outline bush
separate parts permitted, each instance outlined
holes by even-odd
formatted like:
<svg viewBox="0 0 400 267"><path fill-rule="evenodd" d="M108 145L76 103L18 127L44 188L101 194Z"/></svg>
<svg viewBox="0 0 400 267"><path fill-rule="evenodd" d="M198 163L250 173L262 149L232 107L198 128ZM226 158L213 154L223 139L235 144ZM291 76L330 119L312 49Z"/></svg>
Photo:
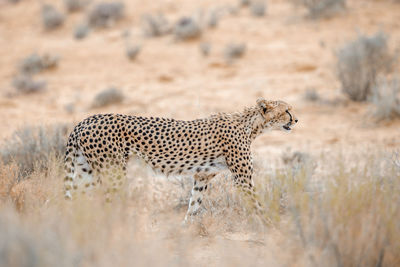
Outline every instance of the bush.
<svg viewBox="0 0 400 267"><path fill-rule="evenodd" d="M32 93L39 92L45 89L47 84L45 81L37 81L33 80L31 76L27 75L18 75L13 81L13 85L16 90L20 93Z"/></svg>
<svg viewBox="0 0 400 267"><path fill-rule="evenodd" d="M304 95L304 99L311 102L316 102L320 100L321 100L321 98L317 91L313 88L308 88L305 93Z"/></svg>
<svg viewBox="0 0 400 267"><path fill-rule="evenodd" d="M400 118L400 83L398 79L394 79L390 81L383 79L375 86L373 88L371 101L374 105L375 109L372 114L378 121L385 120L389 120L397 118Z"/></svg>
<svg viewBox="0 0 400 267"><path fill-rule="evenodd" d="M66 137L68 127L64 125L56 125L48 128L42 127L34 127L28 126L16 131L13 135L0 146L0 160L6 165L14 163L18 166L18 176L20 180L29 175L34 171L39 170L46 170L51 157L55 157L60 158L64 156Z"/></svg>
<svg viewBox="0 0 400 267"><path fill-rule="evenodd" d="M200 26L193 18L187 17L181 17L175 25L174 30L174 35L177 40L187 40L196 38L200 36L202 32Z"/></svg>
<svg viewBox="0 0 400 267"><path fill-rule="evenodd" d="M209 11L207 16L206 19L206 26L210 28L214 28L217 27L219 20L219 16L218 9L213 9Z"/></svg>
<svg viewBox="0 0 400 267"><path fill-rule="evenodd" d="M299 4L303 6L307 9L308 13L308 17L313 19L328 18L333 16L338 13L342 11L346 8L346 0L291 0L296 3L294 4Z"/></svg>
<svg viewBox="0 0 400 267"><path fill-rule="evenodd" d="M64 0L64 4L67 11L70 12L76 12L84 9L87 4L87 1L83 0Z"/></svg>
<svg viewBox="0 0 400 267"><path fill-rule="evenodd" d="M349 43L344 46L338 51L337 56L338 60L337 67L338 76L340 80L343 92L349 96L351 100L358 101L365 101L370 96L372 88L375 86L377 76L381 73L389 71L391 69L394 62L394 57L388 50L386 35L382 32L379 32L372 36L359 36L356 40Z"/></svg>
<svg viewBox="0 0 400 267"><path fill-rule="evenodd" d="M52 55L48 54L44 54L43 56L41 56L35 53L22 60L19 66L19 70L24 74L35 74L47 69L49 69L57 67L59 61L59 57L57 56Z"/></svg>
<svg viewBox="0 0 400 267"><path fill-rule="evenodd" d="M200 42L199 49L203 56L208 56L210 52L211 48L211 47L210 43L204 42L202 42L201 44Z"/></svg>
<svg viewBox="0 0 400 267"><path fill-rule="evenodd" d="M116 2L113 2L109 3L100 3L95 6L91 11L89 14L88 21L89 21L89 25L96 28L102 28L111 26L114 22L120 20L123 16L124 9L124 5L122 3Z"/></svg>
<svg viewBox="0 0 400 267"><path fill-rule="evenodd" d="M159 15L144 15L142 18L142 25L144 34L149 37L156 37L165 35L170 33L171 31L171 27L170 27L168 22L162 14L157 14Z"/></svg>
<svg viewBox="0 0 400 267"><path fill-rule="evenodd" d="M46 30L52 30L57 28L61 26L64 22L64 17L56 8L51 5L45 3L42 7L42 14L41 12L42 17L42 21L43 25Z"/></svg>
<svg viewBox="0 0 400 267"><path fill-rule="evenodd" d="M126 56L127 56L129 60L135 60L138 55L139 54L141 50L141 46L139 45L127 45L126 52Z"/></svg>
<svg viewBox="0 0 400 267"><path fill-rule="evenodd" d="M228 63L232 62L233 60L239 58L243 56L246 50L246 44L242 43L231 43L227 45L224 50L224 56L225 58Z"/></svg>
<svg viewBox="0 0 400 267"><path fill-rule="evenodd" d="M108 106L109 105L121 103L123 101L124 97L123 93L118 89L112 87L103 91L102 91L96 95L92 103L92 108L96 108Z"/></svg>
<svg viewBox="0 0 400 267"><path fill-rule="evenodd" d="M78 40L85 38L88 34L89 34L90 30L89 26L86 24L79 24L75 29L74 34L74 38Z"/></svg>
<svg viewBox="0 0 400 267"><path fill-rule="evenodd" d="M266 5L265 1L261 0L255 0L254 2L253 0L250 6L250 11L253 16L260 17L264 16L266 12Z"/></svg>
<svg viewBox="0 0 400 267"><path fill-rule="evenodd" d="M250 0L239 0L239 5L244 7L245 6L249 6L250 4Z"/></svg>

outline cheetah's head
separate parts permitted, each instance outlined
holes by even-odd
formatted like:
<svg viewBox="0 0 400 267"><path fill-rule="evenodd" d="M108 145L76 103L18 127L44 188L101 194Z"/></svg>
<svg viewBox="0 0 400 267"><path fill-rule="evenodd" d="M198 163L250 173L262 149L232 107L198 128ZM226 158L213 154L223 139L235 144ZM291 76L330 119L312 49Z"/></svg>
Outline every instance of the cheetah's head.
<svg viewBox="0 0 400 267"><path fill-rule="evenodd" d="M298 122L298 120L292 111L292 107L284 101L272 101L266 100L260 97L257 101L257 105L264 120L263 125L264 130L281 130L289 132L294 125Z"/></svg>

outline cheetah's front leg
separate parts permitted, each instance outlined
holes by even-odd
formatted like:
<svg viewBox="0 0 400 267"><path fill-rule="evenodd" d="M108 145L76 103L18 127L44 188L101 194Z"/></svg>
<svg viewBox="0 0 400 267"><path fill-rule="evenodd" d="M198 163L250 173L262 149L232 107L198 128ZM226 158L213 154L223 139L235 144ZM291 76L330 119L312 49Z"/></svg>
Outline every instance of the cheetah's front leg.
<svg viewBox="0 0 400 267"><path fill-rule="evenodd" d="M203 199L203 194L207 191L210 180L214 178L216 174L212 174L195 174L194 177L194 184L192 188L190 201L189 202L188 209L183 223L187 223L189 219L190 218L198 213L199 209L201 206Z"/></svg>

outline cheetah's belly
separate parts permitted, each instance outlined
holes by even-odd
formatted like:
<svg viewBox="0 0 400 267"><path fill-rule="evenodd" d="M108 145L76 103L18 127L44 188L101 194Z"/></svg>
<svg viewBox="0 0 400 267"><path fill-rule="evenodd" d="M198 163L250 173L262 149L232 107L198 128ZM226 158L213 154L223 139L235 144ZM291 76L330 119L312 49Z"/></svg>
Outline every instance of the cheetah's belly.
<svg viewBox="0 0 400 267"><path fill-rule="evenodd" d="M228 170L228 167L225 161L224 157L221 156L213 160L208 161L204 164L194 165L190 170L186 169L182 170L177 170L172 173L172 174L179 175L193 175L197 173L207 173L205 174L217 173Z"/></svg>

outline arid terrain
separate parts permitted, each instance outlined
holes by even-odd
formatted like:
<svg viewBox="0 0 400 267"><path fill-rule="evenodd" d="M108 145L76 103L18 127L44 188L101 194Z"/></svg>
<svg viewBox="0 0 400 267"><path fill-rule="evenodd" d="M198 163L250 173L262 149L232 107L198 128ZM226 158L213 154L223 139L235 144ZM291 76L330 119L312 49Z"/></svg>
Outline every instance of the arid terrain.
<svg viewBox="0 0 400 267"><path fill-rule="evenodd" d="M390 71L382 72L378 79L400 77L400 2L395 0L347 0L342 10L328 17L310 18L300 0L268 0L264 16L252 15L253 6L239 5L247 1L226 0L220 1L168 0L146 1L132 0L124 2L123 15L103 28L91 27L87 36L81 39L73 38L76 26L84 23L98 1L92 1L77 12L67 13L63 1L1 0L0 5L0 186L0 266L244 266L400 266L400 160L400 141L400 99L397 103L398 115L377 119L376 112L387 104L373 100L354 101L345 94L338 73L338 52L348 43L360 37L383 32L387 38L387 49L392 56ZM29 147L31 139L39 138L35 131L39 127L50 130L43 138L62 128L58 142L62 144L73 125L90 115L98 113L121 113L133 115L167 117L188 120L204 117L220 112L236 112L253 105L258 97L283 100L291 104L299 122L291 132L270 132L259 137L252 146L255 164L255 182L268 209L267 215L272 224L264 227L232 189L230 174L223 173L215 179L203 214L189 226L181 226L190 192L191 178L162 177L146 168L140 160L134 160L129 169L129 185L116 203L105 204L98 195L69 202L63 200L62 185L63 176L61 151L52 143ZM171 31L156 37L144 32L145 14L150 15L163 14L171 28L181 17L190 17L199 23L201 34L188 40L177 39ZM44 83L43 89L28 93L17 88L16 80L21 74L21 62L34 53L57 58L56 64L26 76ZM64 15L63 25L47 31L41 20L43 3L51 4ZM97 104L96 95L112 86L123 96L112 104ZM245 44L245 52L237 57L227 55L226 47L232 44ZM135 59L128 59L126 51L131 45L140 49ZM211 14L217 17L216 26L208 26ZM22 129L32 129L23 137L15 135ZM29 161L29 172L21 172ZM14 150L9 147L18 144Z"/></svg>

